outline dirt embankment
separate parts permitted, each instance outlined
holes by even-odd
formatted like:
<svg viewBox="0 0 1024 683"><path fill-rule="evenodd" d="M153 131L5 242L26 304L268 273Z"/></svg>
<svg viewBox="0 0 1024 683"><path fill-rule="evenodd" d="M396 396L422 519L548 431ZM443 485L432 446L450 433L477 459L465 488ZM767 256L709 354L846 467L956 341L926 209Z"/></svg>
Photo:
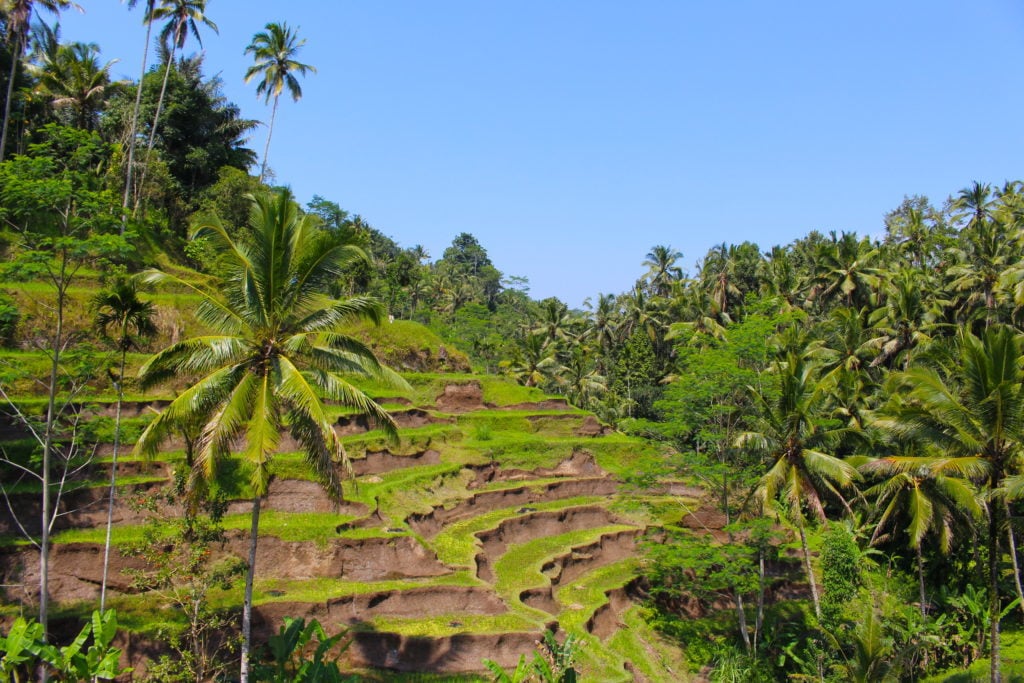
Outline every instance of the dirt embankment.
<svg viewBox="0 0 1024 683"><path fill-rule="evenodd" d="M404 672L466 673L481 672L483 659L489 659L506 668L515 667L520 656L532 652L537 642L541 640L541 633L519 632L492 634L476 634L464 633L438 638L406 636L393 633L368 631L355 633L352 645L346 653L352 666L378 668Z"/></svg>
<svg viewBox="0 0 1024 683"><path fill-rule="evenodd" d="M440 454L437 450L429 449L422 452L406 456L393 454L388 451L369 452L362 458L353 458L351 461L353 472L356 476L371 475L386 473L394 470L423 465L433 465L441 462Z"/></svg>
<svg viewBox="0 0 1024 683"><path fill-rule="evenodd" d="M537 468L533 470L528 470L509 468L501 468L495 463L468 467L475 473L475 480L469 484L468 488L478 488L486 484L497 481L529 481L537 478L552 477L608 477L607 473L599 466L591 453L584 450L575 451L567 458L563 460L554 468Z"/></svg>
<svg viewBox="0 0 1024 683"><path fill-rule="evenodd" d="M520 595L520 600L528 605L556 615L563 609L554 598L554 592L559 586L569 583L586 573L603 566L619 561L636 554L636 540L642 531L638 529L622 531L604 535L596 542L571 548L569 552L554 558L542 566L541 572L550 578L550 585L525 591Z"/></svg>
<svg viewBox="0 0 1024 683"><path fill-rule="evenodd" d="M526 542L533 539L557 535L584 529L590 529L620 523L619 519L605 508L598 506L585 506L559 510L535 512L505 520L494 529L483 531L476 534L482 545L482 549L475 558L478 578L492 584L495 579L493 568L494 562L505 552L509 545Z"/></svg>
<svg viewBox="0 0 1024 683"><path fill-rule="evenodd" d="M490 590L473 586L425 586L420 588L379 592L348 596L315 603L293 602L272 602L259 605L255 611L259 616L254 626L271 634L285 617L317 618L322 624L364 624L378 617L409 618L420 618L429 614L449 614L456 618L461 614L486 615L502 614L507 611L506 605Z"/></svg>
<svg viewBox="0 0 1024 683"><path fill-rule="evenodd" d="M450 508L436 507L428 514L413 514L406 520L410 527L419 534L427 538L432 538L447 524L498 509L519 506L535 505L542 502L584 496L603 496L613 494L617 489L618 484L613 480L601 477L582 479L571 479L549 483L539 487L526 485L513 488L477 493Z"/></svg>

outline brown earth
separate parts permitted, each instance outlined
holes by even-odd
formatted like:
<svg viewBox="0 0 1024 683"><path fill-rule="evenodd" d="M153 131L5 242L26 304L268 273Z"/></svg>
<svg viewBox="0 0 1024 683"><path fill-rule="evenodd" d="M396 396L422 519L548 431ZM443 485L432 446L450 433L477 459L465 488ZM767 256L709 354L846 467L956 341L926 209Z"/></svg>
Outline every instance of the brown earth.
<svg viewBox="0 0 1024 683"><path fill-rule="evenodd" d="M604 640L625 626L621 621L622 615L628 608L645 598L645 593L641 587L642 582L638 579L634 579L625 586L605 591L606 602L599 606L588 620L586 626L587 631Z"/></svg>
<svg viewBox="0 0 1024 683"><path fill-rule="evenodd" d="M547 562L540 569L551 580L548 586L531 589L520 595L520 599L526 604L556 615L561 611L562 607L554 597L554 592L560 585L570 583L583 574L634 555L636 551L636 539L641 532L637 529L606 534L594 543L573 547L570 551ZM534 602L527 602L527 598Z"/></svg>
<svg viewBox="0 0 1024 683"><path fill-rule="evenodd" d="M322 577L343 579L353 581L378 581L439 576L450 573L450 569L441 564L435 554L426 549L412 537L407 535L354 539L340 537L327 544L303 541L286 541L270 536L260 536L256 564L258 574L262 577L292 580L302 580ZM226 549L239 557L247 557L249 542L248 532L232 532Z"/></svg>
<svg viewBox="0 0 1024 683"><path fill-rule="evenodd" d="M379 592L348 596L315 603L293 602L284 601L267 603L257 606L253 611L260 616L255 620L254 627L265 631L269 637L285 617L317 618L322 624L361 624L379 617L418 618L426 614L450 614L456 617L461 614L492 615L506 613L507 607L493 592L485 588L470 586L427 586L420 588Z"/></svg>
<svg viewBox="0 0 1024 683"><path fill-rule="evenodd" d="M584 496L612 495L617 489L618 485L614 480L600 477L583 479L571 479L549 483L540 487L527 485L506 489L477 493L450 508L436 507L429 514L412 514L406 521L415 532L427 538L432 538L447 524L495 510L509 507L534 505L541 502Z"/></svg>
<svg viewBox="0 0 1024 683"><path fill-rule="evenodd" d="M495 463L469 467L476 473L475 480L468 485L469 488L476 488L488 483L496 481L522 481L545 477L607 477L607 473L597 464L592 454L587 451L574 451L570 457L563 460L554 468L538 468L533 470L511 469L502 469Z"/></svg>
<svg viewBox="0 0 1024 683"><path fill-rule="evenodd" d="M408 456L391 454L389 451L369 452L362 458L353 458L351 462L354 474L358 476L380 474L398 469L424 465L432 465L440 463L440 452L431 449Z"/></svg>
<svg viewBox="0 0 1024 683"><path fill-rule="evenodd" d="M352 644L346 654L351 666L369 667L406 672L428 671L454 673L480 672L483 659L489 659L506 668L515 667L520 656L534 650L542 634L517 632L494 634L475 634L465 633L439 638L407 636L391 633L373 631L355 632Z"/></svg>
<svg viewBox="0 0 1024 683"><path fill-rule="evenodd" d="M492 567L497 558L503 554L509 545L526 542L533 539L619 523L619 519L605 508L598 506L583 506L560 510L535 512L502 521L496 528L475 533L483 548L475 557L478 578L492 584L495 579Z"/></svg>
<svg viewBox="0 0 1024 683"><path fill-rule="evenodd" d="M458 414L491 408L494 405L484 403L482 387L479 382L472 381L465 383L446 385L442 394L435 398L435 405L438 410L448 413Z"/></svg>

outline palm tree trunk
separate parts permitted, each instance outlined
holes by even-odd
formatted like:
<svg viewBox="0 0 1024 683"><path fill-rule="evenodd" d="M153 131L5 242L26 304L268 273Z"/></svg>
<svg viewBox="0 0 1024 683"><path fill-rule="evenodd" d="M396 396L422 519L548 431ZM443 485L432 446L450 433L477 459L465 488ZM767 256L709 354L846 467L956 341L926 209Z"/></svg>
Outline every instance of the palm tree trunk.
<svg viewBox="0 0 1024 683"><path fill-rule="evenodd" d="M109 492L107 522L105 539L100 601L100 613L104 611L109 568L112 528L112 522L114 509L117 462L120 440L121 417L123 398L123 383L126 361L126 350L122 348L117 387L117 398L115 416L115 426ZM126 331L122 329L122 340L126 335Z"/></svg>
<svg viewBox="0 0 1024 683"><path fill-rule="evenodd" d="M149 45L151 37L152 19L147 22L145 42L141 71L133 111L128 144L129 148L127 162L126 179L123 197L121 235L125 231L127 219L127 210L131 194L132 180L138 124L138 120L140 112L144 78L146 73ZM147 4L147 16L152 14L154 0L149 0Z"/></svg>
<svg viewBox="0 0 1024 683"><path fill-rule="evenodd" d="M251 639L251 624L253 588L258 537L258 531L260 508L260 496L254 496L251 517L251 531L249 555L249 565L246 577L242 623L243 638L241 649L240 683L249 683L249 678Z"/></svg>
<svg viewBox="0 0 1024 683"><path fill-rule="evenodd" d="M922 617L927 617L925 585L923 563L923 559L920 544L915 548L918 577L919 589L919 598L920 610Z"/></svg>
<svg viewBox="0 0 1024 683"><path fill-rule="evenodd" d="M1019 601L1019 607L1022 612L1022 619L1024 619L1024 589L1021 582L1019 565L1014 534L1011 521L1011 513L1008 502L1004 498L1004 513L1006 516L1007 525L1008 547L1012 563L1015 587Z"/></svg>
<svg viewBox="0 0 1024 683"><path fill-rule="evenodd" d="M766 581L765 583L765 554L763 548L758 548L758 590L756 614L753 637L753 649L756 653L763 624Z"/></svg>
<svg viewBox="0 0 1024 683"><path fill-rule="evenodd" d="M20 61L21 49L22 40L20 36L16 36L11 54L11 60L12 60L7 87L2 126L2 132L0 132L0 163L4 160L13 97L14 85L17 74L17 67Z"/></svg>
<svg viewBox="0 0 1024 683"><path fill-rule="evenodd" d="M1001 683L1000 658L1000 603L998 587L999 529L1002 506L997 503L990 506L988 562L989 566L989 607L990 629L990 683ZM993 477L993 481L998 481L1002 478Z"/></svg>
<svg viewBox="0 0 1024 683"><path fill-rule="evenodd" d="M165 96L170 73L176 52L176 45L172 45L172 48L169 54L157 106L150 133L147 145L147 150L143 166L142 173L139 184L139 189L136 195L136 204L135 211L137 212L142 190L144 186L153 147L155 143L155 139L162 110L162 106ZM140 92L142 85L140 81Z"/></svg>
<svg viewBox="0 0 1024 683"><path fill-rule="evenodd" d="M806 537L802 515L798 520L798 527L804 558L805 566L805 570L810 589L816 617L820 620L822 615L821 614L820 602L815 582L811 561L810 552Z"/></svg>
<svg viewBox="0 0 1024 683"><path fill-rule="evenodd" d="M272 116L269 124L267 140L265 145L265 149L261 166L261 170L259 178L259 182L263 183L265 176L270 145L279 99L279 94L274 99L274 104L272 108Z"/></svg>

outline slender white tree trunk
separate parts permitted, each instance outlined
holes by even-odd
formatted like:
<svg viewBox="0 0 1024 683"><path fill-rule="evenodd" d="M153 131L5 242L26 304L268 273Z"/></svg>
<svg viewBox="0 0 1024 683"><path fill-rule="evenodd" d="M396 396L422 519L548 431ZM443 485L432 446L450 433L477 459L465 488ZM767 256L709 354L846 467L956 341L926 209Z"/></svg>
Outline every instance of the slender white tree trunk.
<svg viewBox="0 0 1024 683"><path fill-rule="evenodd" d="M268 134L261 166L261 170L259 178L260 183L264 180L266 171L270 145L273 130L276 117L276 112L278 107L279 95L274 97L274 104L272 108L272 114L268 130Z"/></svg>
<svg viewBox="0 0 1024 683"><path fill-rule="evenodd" d="M157 106L148 141L146 154L139 184L139 189L136 195L136 205L135 210L137 213L141 193L144 186L157 131L170 73L176 53L176 46L173 46L169 54Z"/></svg>
<svg viewBox="0 0 1024 683"><path fill-rule="evenodd" d="M107 518L101 586L100 605L100 612L105 611L105 602L108 580L109 565L111 545L113 512L114 512L117 463L120 441L121 417L123 398L123 384L126 360L126 351L122 348L117 385L117 397L115 417L115 427L110 478ZM122 341L126 335L122 329Z"/></svg>
<svg viewBox="0 0 1024 683"><path fill-rule="evenodd" d="M241 648L240 683L249 683L251 640L251 626L253 591L258 535L258 530L261 499L257 495L253 500L251 519L251 529L248 571L246 577L242 622L242 633L243 639Z"/></svg>
<svg viewBox="0 0 1024 683"><path fill-rule="evenodd" d="M146 73L149 47L149 43L151 38L152 20L146 21L145 47L142 60L142 64L132 116L128 146L128 151L126 177L122 206L122 218L121 233L123 234L126 227L129 201L130 201L138 125L138 120L140 112L144 78ZM154 0L149 0L147 7L147 16L151 15L153 7Z"/></svg>

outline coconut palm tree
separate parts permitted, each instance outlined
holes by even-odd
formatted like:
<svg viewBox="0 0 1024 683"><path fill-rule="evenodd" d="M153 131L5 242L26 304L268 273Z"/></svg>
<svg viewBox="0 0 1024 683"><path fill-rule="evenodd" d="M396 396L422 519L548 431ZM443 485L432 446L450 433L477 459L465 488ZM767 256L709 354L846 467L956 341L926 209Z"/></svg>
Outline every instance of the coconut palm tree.
<svg viewBox="0 0 1024 683"><path fill-rule="evenodd" d="M33 69L38 79L37 89L50 103L55 110L66 110L71 112L69 119L74 126L92 131L98 122L99 114L105 100L120 83L111 81L110 70L117 60L111 60L101 65L99 59L99 45L76 42L59 46L53 54L43 54L41 63Z"/></svg>
<svg viewBox="0 0 1024 683"><path fill-rule="evenodd" d="M754 430L740 434L735 445L768 455L772 463L770 469L760 480L754 494L763 512L768 510L779 497L797 527L804 556L805 569L816 614L820 619L821 611L805 530L805 509L821 522L827 521L823 497L827 495L840 502L847 511L852 512L838 489L849 487L859 476L854 467L847 462L826 452L838 443L844 431L829 427L827 421L827 405L822 395L824 383L819 381L818 366L803 354L791 351L776 366L777 390L774 394L750 388L760 414Z"/></svg>
<svg viewBox="0 0 1024 683"><path fill-rule="evenodd" d="M17 71L28 43L28 38L34 10L42 8L57 15L63 9L72 8L81 9L78 5L70 0L0 0L0 10L6 16L7 28L7 41L11 48L11 67L8 79L2 124L0 131L0 162L4 159Z"/></svg>
<svg viewBox="0 0 1024 683"><path fill-rule="evenodd" d="M927 614L922 546L923 539L929 535L935 535L941 554L949 554L957 525L970 527L971 523L983 519L984 511L976 492L968 480L983 473L985 463L976 457L947 458L938 457L891 456L871 460L861 465L858 470L867 476L878 475L886 478L864 492L866 497L875 499L875 507L881 510L870 544L874 545L889 536L883 532L899 518L905 519L908 545L915 551L918 574L920 610L923 617Z"/></svg>
<svg viewBox="0 0 1024 683"><path fill-rule="evenodd" d="M140 183L140 187L144 185L145 175L154 146L166 92L169 77L177 51L183 49L190 33L202 45L199 24L204 24L217 34L218 26L205 15L206 0L160 0L158 5L150 4L145 19L151 25L154 21L167 20L159 34L166 51L166 64L161 88L148 140L146 156L143 166L143 179ZM143 86L141 78L138 86L140 90Z"/></svg>
<svg viewBox="0 0 1024 683"><path fill-rule="evenodd" d="M286 87L293 100L297 102L302 96L302 91L296 74L304 75L308 72L316 73L315 67L299 62L295 59L305 40L299 40L297 34L285 23L272 22L265 25L265 30L254 35L252 40L245 50L245 54L252 54L255 62L247 71L245 77L246 83L259 75L260 81L257 87L257 96L263 95L266 103L273 97L273 107L259 180L263 181L266 172L270 143L280 96Z"/></svg>
<svg viewBox="0 0 1024 683"><path fill-rule="evenodd" d="M661 245L655 245L647 255L642 264L648 267L647 277L652 293L658 296L667 296L670 290L672 282L682 279L683 275L681 268L675 264L683 257L681 252L674 250L671 246Z"/></svg>
<svg viewBox="0 0 1024 683"><path fill-rule="evenodd" d="M368 417L391 438L397 438L397 427L389 414L342 375L355 372L398 387L408 387L396 374L381 365L367 346L342 332L342 326L357 319L379 323L385 313L376 299L331 300L325 293L352 263L366 254L333 231L321 230L315 217L301 212L288 191L255 197L249 225L231 231L215 217L204 221L193 231L192 239L205 241L221 255L225 275L216 290L208 290L156 271L148 279L175 282L196 291L202 297L196 314L213 333L175 343L152 357L139 372L144 387L181 375L198 378L143 431L135 451L149 457L178 427L203 424L197 447L195 477L214 475L217 463L237 447L251 468L252 520L242 626L241 681L248 681L253 587L261 499L268 489L270 462L285 429L301 445L307 464L334 500L342 497L341 476L349 461L322 400L330 399Z"/></svg>
<svg viewBox="0 0 1024 683"><path fill-rule="evenodd" d="M930 444L950 457L975 457L983 460L985 468L984 489L991 494L1001 491L1015 461L1024 451L1024 374L1020 342L1011 328L995 324L979 338L965 330L958 336L959 365L947 377L930 368L914 368L891 377L891 394L896 397L874 423L899 439ZM991 681L1000 681L1000 600L999 589L1000 537L1005 511L1002 505L994 503L988 506L989 615L991 624Z"/></svg>
<svg viewBox="0 0 1024 683"><path fill-rule="evenodd" d="M109 564L117 466L120 442L121 414L124 390L124 379L127 352L136 346L136 336L147 336L157 332L153 320L155 310L152 303L139 300L135 280L118 281L111 289L99 293L92 299L92 305L96 313L95 326L105 337L114 332L114 340L121 355L117 375L112 377L117 393L106 533L100 597L100 611L104 612Z"/></svg>

